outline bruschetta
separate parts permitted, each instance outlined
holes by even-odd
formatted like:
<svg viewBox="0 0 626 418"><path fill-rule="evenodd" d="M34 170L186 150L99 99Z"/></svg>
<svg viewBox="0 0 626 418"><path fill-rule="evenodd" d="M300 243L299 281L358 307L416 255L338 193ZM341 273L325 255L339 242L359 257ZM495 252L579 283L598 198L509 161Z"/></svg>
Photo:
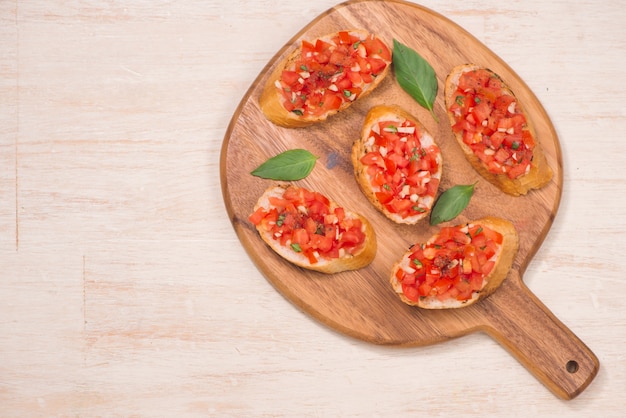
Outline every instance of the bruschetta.
<svg viewBox="0 0 626 418"><path fill-rule="evenodd" d="M320 193L292 185L286 186L278 185L268 188L258 200L249 219L255 226L262 239L278 254L295 265L308 269L330 274L348 270L354 270L367 266L375 257L377 246L374 230L368 220L356 213L347 210Z"/></svg>
<svg viewBox="0 0 626 418"><path fill-rule="evenodd" d="M302 40L301 46L275 67L268 79L260 96L260 107L266 118L277 125L290 128L301 127L326 120L330 116L348 107L358 99L368 94L381 83L388 73L391 65L391 50L379 37L362 30L345 30L313 40Z"/></svg>
<svg viewBox="0 0 626 418"><path fill-rule="evenodd" d="M393 267L390 279L392 288L404 303L426 309L441 309L458 308L470 305L494 292L507 276L518 250L518 235L512 223L500 218L488 217L461 225L444 227L435 235L426 242L412 246Z"/></svg>
<svg viewBox="0 0 626 418"><path fill-rule="evenodd" d="M503 80L491 70L471 64L456 66L448 76L445 83L445 103L448 117L455 137L467 159L479 174L506 193L517 196L527 194L528 190L542 188L552 179L552 171L548 165L540 144L537 139L532 122L526 113L522 104Z"/></svg>
<svg viewBox="0 0 626 418"><path fill-rule="evenodd" d="M429 215L436 196L442 173L443 162L441 152L434 139L417 119L398 106L381 105L372 108L366 116L359 138L353 144L351 155L355 176L360 187L365 195L377 209L392 221L402 224L415 224Z"/></svg>

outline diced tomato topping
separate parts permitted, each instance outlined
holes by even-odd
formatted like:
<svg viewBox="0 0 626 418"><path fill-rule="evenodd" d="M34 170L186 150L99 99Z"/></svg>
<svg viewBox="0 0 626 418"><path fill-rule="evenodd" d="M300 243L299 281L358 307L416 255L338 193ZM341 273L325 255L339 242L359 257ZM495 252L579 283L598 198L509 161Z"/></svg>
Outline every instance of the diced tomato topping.
<svg viewBox="0 0 626 418"><path fill-rule="evenodd" d="M417 302L419 301L420 294L418 290L417 290L415 286L407 285L403 283L402 285L402 289L403 293L408 299L412 301Z"/></svg>
<svg viewBox="0 0 626 418"><path fill-rule="evenodd" d="M514 101L515 103L515 97L512 96L507 94L503 94L499 96L498 96L495 101L493 105L493 108L498 111L505 115L507 114L509 107ZM512 113L514 112L509 112Z"/></svg>
<svg viewBox="0 0 626 418"><path fill-rule="evenodd" d="M483 121L488 119L491 113L491 108L487 100L483 100L473 108L472 114L477 124L482 124Z"/></svg>
<svg viewBox="0 0 626 418"><path fill-rule="evenodd" d="M449 105L448 109L454 116L455 122L452 126L453 131L460 134L465 142L491 173L505 175L513 179L525 174L532 159L533 151L536 142L528 128L525 117L517 105L516 98L503 90L502 80L488 71L483 69L465 72L460 78L457 89L452 96L456 99Z"/></svg>
<svg viewBox="0 0 626 418"><path fill-rule="evenodd" d="M368 35L362 39L358 36L347 31L341 31L331 40L302 41L300 58L283 71L277 86L281 92L285 109L303 117L322 115L330 111L338 109L344 104L356 100L367 86L391 64L391 52L384 42L373 35Z"/></svg>
<svg viewBox="0 0 626 418"><path fill-rule="evenodd" d="M387 65L387 61L386 61L382 59L371 58L367 60L367 61L372 74L378 74L384 70Z"/></svg>
<svg viewBox="0 0 626 418"><path fill-rule="evenodd" d="M497 162L503 163L507 161L511 156L511 154L507 149L503 148L499 148L495 153L493 157Z"/></svg>
<svg viewBox="0 0 626 418"><path fill-rule="evenodd" d="M273 196L269 196L269 201L272 206L279 207L286 207L289 203L289 201L282 198L277 197Z"/></svg>
<svg viewBox="0 0 626 418"><path fill-rule="evenodd" d="M353 42L349 33L350 32L345 31L341 31L338 35L340 43L341 44L352 44Z"/></svg>
<svg viewBox="0 0 626 418"><path fill-rule="evenodd" d="M369 133L370 140L366 143L366 153L361 157L360 162L367 167L366 171L369 182L379 202L391 213L399 214L403 219L428 212L431 206L423 201L428 198L434 198L437 192L441 170L441 160L439 148L434 144L423 147L421 143L423 139L418 126L412 121L406 120L402 122L394 121L380 121Z"/></svg>
<svg viewBox="0 0 626 418"><path fill-rule="evenodd" d="M375 192L375 194L377 198L383 205L387 205L388 204L392 201L394 196L392 192L384 190L383 191Z"/></svg>
<svg viewBox="0 0 626 418"><path fill-rule="evenodd" d="M321 193L294 186L289 186L284 191L281 197L273 196L268 199L273 208L267 209L261 207L254 211L249 217L250 222L270 233L272 237L283 245L307 257L312 264L319 262L320 258L328 259L337 258L344 254L352 254L357 251L363 246L365 239L361 220L348 217L344 208L340 207L331 207L329 199Z"/></svg>
<svg viewBox="0 0 626 418"><path fill-rule="evenodd" d="M263 208L258 208L254 213L250 215L249 219L251 223L255 225L259 225L266 214Z"/></svg>
<svg viewBox="0 0 626 418"><path fill-rule="evenodd" d="M378 38L371 36L363 40L363 44L369 56L373 55L375 56L377 55L387 61L391 61L391 52L387 46Z"/></svg>
<svg viewBox="0 0 626 418"><path fill-rule="evenodd" d="M399 268L394 276L402 286L403 294L411 300L418 301L418 297L434 297L442 300L453 298L462 301L470 299L474 291L479 291L482 287L484 278L493 271L495 264L495 259L501 249L503 237L499 232L485 226L477 224L442 227L438 235L427 244L415 245L409 257L409 268Z"/></svg>

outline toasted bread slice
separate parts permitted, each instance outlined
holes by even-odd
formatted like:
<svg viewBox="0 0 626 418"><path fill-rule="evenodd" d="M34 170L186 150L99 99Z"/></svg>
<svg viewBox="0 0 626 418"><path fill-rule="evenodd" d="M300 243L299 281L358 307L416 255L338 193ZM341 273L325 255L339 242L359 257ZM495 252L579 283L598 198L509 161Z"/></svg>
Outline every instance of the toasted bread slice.
<svg viewBox="0 0 626 418"><path fill-rule="evenodd" d="M381 105L372 108L368 113L363 124L360 137L353 144L351 156L356 179L364 194L376 208L392 221L403 224L415 224L429 215L437 192L442 173L443 161L441 153L434 139L417 119L400 107Z"/></svg>
<svg viewBox="0 0 626 418"><path fill-rule="evenodd" d="M389 72L391 64L391 50L379 37L362 30L349 30L327 35L311 41L304 40L299 48L294 51L273 69L260 96L260 107L266 118L277 125L289 128L302 127L326 120L330 116L345 109L357 100L367 95L379 85Z"/></svg>
<svg viewBox="0 0 626 418"><path fill-rule="evenodd" d="M250 220L254 224L262 239L279 255L294 264L304 268L330 274L348 270L354 270L367 266L375 257L377 246L374 230L368 220L356 213L346 210L320 193L291 185L287 186L277 185L267 189L258 200Z"/></svg>
<svg viewBox="0 0 626 418"><path fill-rule="evenodd" d="M514 196L527 194L529 190L543 187L552 179L552 171L548 164L532 123L522 104L503 80L492 71L473 64L466 64L455 67L448 76L445 83L445 101L447 113L453 132L467 159L479 174L506 193Z"/></svg>
<svg viewBox="0 0 626 418"><path fill-rule="evenodd" d="M442 228L439 233L430 238L426 243L413 245L393 267L390 278L392 288L404 303L426 309L441 309L458 308L468 306L493 293L501 284L508 274L519 247L519 239L515 228L511 222L491 216L462 225Z"/></svg>

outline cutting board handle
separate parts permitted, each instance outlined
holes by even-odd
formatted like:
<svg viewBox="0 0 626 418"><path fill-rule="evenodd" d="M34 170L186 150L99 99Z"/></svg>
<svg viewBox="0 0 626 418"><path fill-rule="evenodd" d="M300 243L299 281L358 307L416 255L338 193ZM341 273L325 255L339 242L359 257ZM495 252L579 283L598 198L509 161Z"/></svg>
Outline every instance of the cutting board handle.
<svg viewBox="0 0 626 418"><path fill-rule="evenodd" d="M576 335L557 319L525 285L516 271L511 271L506 281L509 289L507 298L495 297L497 293L484 300L492 312L488 317L488 325L483 329L505 347L532 373L546 386L562 399L572 399L582 392L593 380L599 369L599 361L593 353Z"/></svg>

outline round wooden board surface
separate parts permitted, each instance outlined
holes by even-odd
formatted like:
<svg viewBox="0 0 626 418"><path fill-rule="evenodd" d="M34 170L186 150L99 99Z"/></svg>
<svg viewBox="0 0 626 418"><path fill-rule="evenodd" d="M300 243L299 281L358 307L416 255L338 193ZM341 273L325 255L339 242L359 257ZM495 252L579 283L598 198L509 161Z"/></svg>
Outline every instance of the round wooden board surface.
<svg viewBox="0 0 626 418"><path fill-rule="evenodd" d="M239 239L259 269L278 291L305 312L337 331L376 344L409 345L431 344L479 330L486 331L506 347L553 391L564 398L571 398L581 391L596 374L598 366L596 357L532 295L521 281L521 276L547 234L558 208L562 190L562 160L558 137L546 112L532 91L508 65L470 34L443 16L413 3L369 0L342 3L316 18L291 39L272 59L251 86L234 115L225 136L221 156L221 182L226 208ZM350 158L351 143L358 137L367 111L377 104L393 104L400 106L419 119L435 138L442 151L444 167L439 193L455 185L478 182L471 202L461 215L448 224L455 224L487 216L497 216L510 220L519 232L520 247L509 276L493 295L469 307L452 310L423 310L403 304L389 286L390 267L412 244L424 241L438 231L440 226L431 227L426 219L415 226L395 225L376 210L367 200L356 183ZM259 97L268 75L281 60L299 46L302 39L309 40L345 29L364 29L378 35L391 47L394 38L415 50L431 64L437 74L439 90L434 109L438 122L399 86L392 71L374 92L323 123L304 128L290 129L275 126L265 118L259 108ZM360 270L327 275L295 267L274 253L260 238L248 219L260 194L275 182L254 177L249 173L273 155L295 147L307 149L319 158L311 175L295 184L323 193L343 206L360 213L370 220L377 234L378 252L370 266ZM465 63L473 63L490 68L502 77L524 105L554 174L548 186L519 197L506 195L478 175L466 160L454 138L445 113L443 89L446 76L453 67ZM538 362L535 356L540 341L547 339L568 349L553 350ZM566 364L578 370L562 372Z"/></svg>

